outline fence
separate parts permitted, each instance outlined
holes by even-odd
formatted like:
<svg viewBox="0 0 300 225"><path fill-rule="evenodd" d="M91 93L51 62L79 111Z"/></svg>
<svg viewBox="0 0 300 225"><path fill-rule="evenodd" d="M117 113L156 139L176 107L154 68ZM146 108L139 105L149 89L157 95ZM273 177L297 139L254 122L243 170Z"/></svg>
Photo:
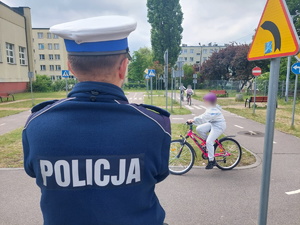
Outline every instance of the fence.
<svg viewBox="0 0 300 225"><path fill-rule="evenodd" d="M243 92L248 94L252 94L254 90L254 86L253 82L247 82L243 87L243 81L236 81L214 80L208 80L210 81L206 81L202 84L203 88L203 89L218 90L227 90L227 92L232 93L236 93ZM257 90L257 94L260 95L264 95L264 96L268 95L268 88L269 82L270 81L266 80L261 81L257 80L257 85L256 83ZM279 82L278 91L278 96L281 98L285 97L286 81L281 81ZM290 97L294 95L295 82L290 80L289 85L289 91L288 93ZM297 95L299 98L300 94L300 85L298 81L297 90Z"/></svg>

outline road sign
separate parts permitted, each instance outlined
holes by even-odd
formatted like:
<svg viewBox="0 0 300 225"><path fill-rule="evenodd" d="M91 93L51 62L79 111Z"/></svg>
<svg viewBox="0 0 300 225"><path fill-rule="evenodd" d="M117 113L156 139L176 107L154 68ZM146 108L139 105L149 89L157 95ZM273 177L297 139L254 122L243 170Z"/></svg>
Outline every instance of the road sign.
<svg viewBox="0 0 300 225"><path fill-rule="evenodd" d="M291 68L292 72L297 75L300 75L300 62L293 64Z"/></svg>
<svg viewBox="0 0 300 225"><path fill-rule="evenodd" d="M294 57L297 59L300 63L300 53Z"/></svg>
<svg viewBox="0 0 300 225"><path fill-rule="evenodd" d="M197 74L193 74L193 78L196 79L197 79Z"/></svg>
<svg viewBox="0 0 300 225"><path fill-rule="evenodd" d="M262 71L260 67L254 67L252 70L252 74L255 76L257 76L261 75Z"/></svg>
<svg viewBox="0 0 300 225"><path fill-rule="evenodd" d="M70 71L68 70L62 70L62 77L65 78L69 78L70 74Z"/></svg>
<svg viewBox="0 0 300 225"><path fill-rule="evenodd" d="M145 79L149 79L151 77L147 74L144 75Z"/></svg>
<svg viewBox="0 0 300 225"><path fill-rule="evenodd" d="M197 79L193 79L193 83L196 84L197 84Z"/></svg>
<svg viewBox="0 0 300 225"><path fill-rule="evenodd" d="M260 21L252 44L250 50L248 54L248 60L256 60L272 58L295 55L299 50L299 39L295 29L287 7L285 1L286 0L268 0L266 5L262 16Z"/></svg>
<svg viewBox="0 0 300 225"><path fill-rule="evenodd" d="M155 77L156 71L153 69L149 69L148 72L148 76L151 77Z"/></svg>
<svg viewBox="0 0 300 225"><path fill-rule="evenodd" d="M31 79L34 77L34 73L32 72L28 72L28 78Z"/></svg>

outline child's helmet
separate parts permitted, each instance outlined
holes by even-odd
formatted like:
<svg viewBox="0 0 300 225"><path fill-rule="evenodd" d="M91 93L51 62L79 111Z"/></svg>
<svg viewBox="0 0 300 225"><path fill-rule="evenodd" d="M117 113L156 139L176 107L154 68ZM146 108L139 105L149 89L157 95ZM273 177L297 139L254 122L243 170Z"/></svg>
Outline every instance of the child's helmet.
<svg viewBox="0 0 300 225"><path fill-rule="evenodd" d="M207 93L203 98L203 100L213 103L216 103L217 99L217 96L213 93L209 92L211 93Z"/></svg>

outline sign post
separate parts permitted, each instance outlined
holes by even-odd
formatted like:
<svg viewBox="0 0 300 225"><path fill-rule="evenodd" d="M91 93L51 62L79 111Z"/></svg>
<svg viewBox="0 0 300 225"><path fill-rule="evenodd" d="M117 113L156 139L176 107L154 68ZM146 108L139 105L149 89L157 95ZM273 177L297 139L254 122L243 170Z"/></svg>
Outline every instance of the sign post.
<svg viewBox="0 0 300 225"><path fill-rule="evenodd" d="M300 73L300 62L293 64L291 68L293 73L296 75L295 81L294 98L293 104L292 119L291 125L292 129L294 127L295 113L296 106L297 94L298 77L298 76Z"/></svg>
<svg viewBox="0 0 300 225"><path fill-rule="evenodd" d="M194 90L194 94L195 92L197 81L197 74L193 74L193 78Z"/></svg>
<svg viewBox="0 0 300 225"><path fill-rule="evenodd" d="M65 78L66 82L66 95L68 95L68 79L70 75L68 74L70 74L69 70L62 70L62 77Z"/></svg>
<svg viewBox="0 0 300 225"><path fill-rule="evenodd" d="M28 76L30 83L31 94L32 106L34 106L33 92L32 81L32 80L34 76L33 72L28 72Z"/></svg>
<svg viewBox="0 0 300 225"><path fill-rule="evenodd" d="M168 110L168 49L167 49L164 54L164 58L165 66L164 70L165 86L166 103L166 110Z"/></svg>
<svg viewBox="0 0 300 225"><path fill-rule="evenodd" d="M153 103L153 77L155 77L156 71L153 69L147 69L148 73L149 74L147 74L149 78L150 76L150 89L151 91L150 90L151 96L151 106Z"/></svg>
<svg viewBox="0 0 300 225"><path fill-rule="evenodd" d="M269 196L270 180L272 159L274 132L277 94L278 90L280 62L280 57L283 57L295 55L299 52L299 39L290 15L285 0L268 0L256 31L256 33L248 55L248 60L254 60L271 59L268 98L265 133L262 175L261 186L258 225L266 225L267 221Z"/></svg>
<svg viewBox="0 0 300 225"><path fill-rule="evenodd" d="M181 84L181 79L183 76L183 61L178 61L177 64L177 76L179 76L179 87L181 88L182 82ZM180 97L179 95L180 99L180 108L182 108L182 103L181 90L180 91Z"/></svg>
<svg viewBox="0 0 300 225"><path fill-rule="evenodd" d="M253 110L253 114L255 114L256 104L256 95L257 85L256 80L257 76L261 75L262 71L260 67L255 67L252 69L252 73L254 77L255 75L254 82L254 99Z"/></svg>
<svg viewBox="0 0 300 225"><path fill-rule="evenodd" d="M288 99L289 85L290 69L291 65L291 56L288 57L287 68L286 83L285 98L285 102L288 102Z"/></svg>

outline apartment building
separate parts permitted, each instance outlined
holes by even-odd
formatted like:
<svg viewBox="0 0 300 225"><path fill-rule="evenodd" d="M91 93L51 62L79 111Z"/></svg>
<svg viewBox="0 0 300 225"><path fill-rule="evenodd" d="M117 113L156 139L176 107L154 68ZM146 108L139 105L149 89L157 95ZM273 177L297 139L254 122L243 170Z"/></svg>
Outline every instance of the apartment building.
<svg viewBox="0 0 300 225"><path fill-rule="evenodd" d="M30 8L26 7L10 7L2 2L0 0L0 92L9 93L15 93L24 91L27 89L27 85L29 81L28 74L29 71L33 71L33 58L31 29L32 31L31 22L31 17Z"/></svg>
<svg viewBox="0 0 300 225"><path fill-rule="evenodd" d="M220 46L216 44L209 43L208 45L191 46L185 45L187 44L182 44L182 49L179 56L178 61L183 61L185 65L186 64L193 65L197 64L200 65L208 59L213 53L213 52L218 51L224 48L226 48L226 44L225 46Z"/></svg>
<svg viewBox="0 0 300 225"><path fill-rule="evenodd" d="M35 75L45 75L49 76L53 80L57 80L62 79L62 70L68 70L67 61L67 52L65 48L65 44L63 39L49 32L49 28L33 28L32 31L33 41L34 63L34 71ZM71 78L75 78L72 76L71 74Z"/></svg>

